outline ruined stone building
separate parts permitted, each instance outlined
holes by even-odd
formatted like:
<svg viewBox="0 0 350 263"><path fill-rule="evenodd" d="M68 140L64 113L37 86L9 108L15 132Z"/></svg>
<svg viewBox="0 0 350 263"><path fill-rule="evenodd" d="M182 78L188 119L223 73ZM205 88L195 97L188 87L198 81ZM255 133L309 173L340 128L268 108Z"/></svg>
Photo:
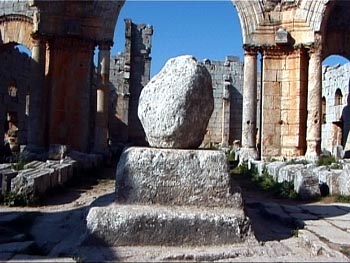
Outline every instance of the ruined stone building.
<svg viewBox="0 0 350 263"><path fill-rule="evenodd" d="M243 65L238 57L231 56L227 56L225 61L212 61L208 59L204 60L204 64L210 73L212 78L214 101L214 110L208 124L208 130L203 143L204 146L210 146L210 144L220 144L224 146L232 145L234 140L241 140L242 108L242 95L243 73Z"/></svg>
<svg viewBox="0 0 350 263"><path fill-rule="evenodd" d="M1 53L5 51L7 45L23 45L31 51L29 89L30 100L28 105L27 140L28 148L35 150L48 148L50 144L65 144L76 150L84 152L103 152L107 149L108 130L113 131L112 138L120 137L113 127L124 126L128 122L127 140L142 140L139 123L135 118L136 98L141 86L131 85L133 79L128 79L128 72L141 72L137 79L143 86L147 79L149 67L140 68L129 66L136 61L146 61L141 67L148 64L151 38L150 28L134 29L145 37L137 45L144 46L134 58L128 56L110 61L110 49L113 43L114 30L123 1L35 1L1 1L0 31ZM350 31L349 18L350 2L339 0L232 0L240 19L245 53L244 58L242 100L242 146L241 157L246 158L258 158L257 145L261 137L261 158L282 157L305 156L311 160L320 156L322 140L322 61L330 55L338 54L346 57L350 57ZM109 105L110 83L109 77L111 62L113 67L121 66L122 70L116 70L125 77L117 89L124 89L116 92L117 104ZM11 119L11 124L22 130L24 114L12 114L10 108L1 109L2 125L0 131L0 137L4 137L6 123ZM262 74L261 115L258 110L258 55L262 60ZM5 84L1 92L11 97L15 90L22 96L20 82L13 82ZM223 96L223 113L217 112L217 116L223 116L221 123L227 123L227 88L222 88ZM94 76L93 56L97 46L99 58L96 80ZM222 125L221 141L224 145L230 138L226 131L228 126ZM228 87L228 78L224 77L223 87ZM22 104L22 113L25 106L24 100L19 98ZM130 26L129 37L133 34L133 26ZM129 107L128 112L122 109ZM115 122L108 122L112 118Z"/></svg>
<svg viewBox="0 0 350 263"><path fill-rule="evenodd" d="M110 65L110 93L109 126L109 135L113 142L128 143L136 145L145 145L146 143L144 131L137 115L138 103L139 98L142 88L149 82L150 78L151 56L150 58L153 30L152 26L143 24L135 24L129 19L125 19L125 51L111 58Z"/></svg>
<svg viewBox="0 0 350 263"><path fill-rule="evenodd" d="M338 0L260 0L253 1L234 0L233 2L238 12L241 24L245 54L244 59L242 154L243 158L257 158L256 124L257 116L256 106L257 78L257 58L259 53L262 58L262 84L261 155L262 159L281 156L287 157L304 156L309 159L317 159L321 152L322 104L322 61L329 56L336 54L349 58L350 48L349 42L350 36L349 18L350 2Z"/></svg>
<svg viewBox="0 0 350 263"><path fill-rule="evenodd" d="M150 58L151 46L151 39L153 32L152 26L141 24L135 24L129 19L125 19L125 51L111 58L110 75L110 85L111 94L110 98L109 123L109 133L113 142L128 143L136 145L143 145L146 143L145 138L145 134L137 116L138 101L142 88L149 82L150 78L151 56ZM225 146L232 145L234 140L241 140L242 106L243 64L238 57L231 56L227 56L225 61L213 61L206 59L203 63L211 74L213 83L213 92L215 100L215 104L214 111L208 125L208 130L202 146L207 147L211 144L220 144Z"/></svg>
<svg viewBox="0 0 350 263"><path fill-rule="evenodd" d="M349 137L350 121L349 99L350 69L350 63L344 65L328 66L323 67L322 105L322 148L330 152L334 152L334 147L341 144L346 151L350 151Z"/></svg>
<svg viewBox="0 0 350 263"><path fill-rule="evenodd" d="M20 144L26 144L27 138L27 123L29 102L29 98L28 96L30 88L30 83L28 83L28 79L30 79L30 75L31 61L29 56L25 53L20 52L14 45L9 44L3 46L0 55L0 121L0 133L6 136L10 142L11 147ZM10 141L12 140L18 140L16 141Z"/></svg>
<svg viewBox="0 0 350 263"><path fill-rule="evenodd" d="M4 137L5 129L17 129L21 132L27 130L27 147L33 151L39 151L47 149L51 144L62 144L69 145L72 149L84 152L104 152L107 147L108 125L108 99L110 56L110 49L113 44L114 31L118 16L124 1L0 1L1 14L0 18L1 68L1 91L0 138ZM17 53L10 48L18 44L26 47L32 52L29 61L22 58L16 59ZM93 62L94 50L98 46L99 65L97 71L97 88L94 88L94 69ZM12 74L8 71L15 62L18 68L11 70ZM28 94L30 97L28 106L25 99ZM25 136L19 135L19 140L25 140ZM19 104L18 111L14 110L15 104ZM27 116L27 128L24 124Z"/></svg>

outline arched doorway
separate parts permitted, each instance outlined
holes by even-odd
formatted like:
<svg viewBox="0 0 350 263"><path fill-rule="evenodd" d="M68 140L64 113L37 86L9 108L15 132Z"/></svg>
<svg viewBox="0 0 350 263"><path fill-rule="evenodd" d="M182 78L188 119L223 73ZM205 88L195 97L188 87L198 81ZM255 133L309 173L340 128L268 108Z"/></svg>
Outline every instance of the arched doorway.
<svg viewBox="0 0 350 263"><path fill-rule="evenodd" d="M262 152L263 158L283 156L297 156L305 154L308 159L315 160L321 153L322 129L322 61L330 55L337 54L349 58L349 40L350 42L348 11L350 7L350 1L323 1L309 0L287 1L255 1L233 0L239 14L242 27L244 45L247 50L254 50L263 53L264 64L263 77L262 138ZM312 10L311 14L304 10ZM247 127L248 133L252 130ZM250 76L254 76L251 70Z"/></svg>
<svg viewBox="0 0 350 263"><path fill-rule="evenodd" d="M348 123L346 113L345 115L347 105L346 100L349 92L349 88L350 66L345 58L341 56L332 55L323 60L322 97L322 111L325 117L325 120L322 125L322 149L326 150L330 152L334 152L336 146L340 145L344 146L342 139L346 137L348 132L344 131L344 121Z"/></svg>
<svg viewBox="0 0 350 263"><path fill-rule="evenodd" d="M348 18L348 12L350 9L350 1L329 1L324 13L325 14L321 26L323 41L323 58L324 72L322 93L326 96L327 102L327 109L331 117L330 122L325 125L325 129L322 133L322 137L326 142L322 144L326 146L331 152L336 145L343 145L345 152L345 158L350 150L349 134L350 124L350 112L348 100L349 94L349 89L350 67L348 59L350 56L350 22Z"/></svg>

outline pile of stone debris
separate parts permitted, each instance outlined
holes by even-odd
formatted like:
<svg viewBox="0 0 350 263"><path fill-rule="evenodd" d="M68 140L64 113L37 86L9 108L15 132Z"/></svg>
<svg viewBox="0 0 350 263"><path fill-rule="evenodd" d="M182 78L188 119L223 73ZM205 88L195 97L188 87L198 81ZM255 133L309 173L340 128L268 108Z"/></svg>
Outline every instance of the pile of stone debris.
<svg viewBox="0 0 350 263"><path fill-rule="evenodd" d="M0 164L0 192L3 196L9 193L23 196L30 201L37 197L45 194L48 190L65 184L82 171L88 171L97 168L102 164L103 156L98 154L86 154L75 151L68 151L66 146L60 145L53 145L50 149L48 153L42 154L47 156L47 160L42 160L40 161L34 160L30 162L23 162L23 159L16 163L8 163ZM23 155L28 159L28 154L34 154L23 151ZM18 165L21 161L23 165Z"/></svg>

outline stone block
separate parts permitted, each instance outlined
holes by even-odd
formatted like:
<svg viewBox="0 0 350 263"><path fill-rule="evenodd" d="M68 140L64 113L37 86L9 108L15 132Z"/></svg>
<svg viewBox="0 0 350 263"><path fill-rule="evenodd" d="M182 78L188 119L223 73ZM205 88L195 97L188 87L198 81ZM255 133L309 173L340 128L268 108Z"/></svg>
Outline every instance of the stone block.
<svg viewBox="0 0 350 263"><path fill-rule="evenodd" d="M49 174L50 180L50 184L49 188L53 188L57 186L58 184L58 173L57 169L51 168L46 168L42 170L45 171Z"/></svg>
<svg viewBox="0 0 350 263"><path fill-rule="evenodd" d="M12 179L16 177L18 173L18 172L13 170L9 168L5 169L4 168L1 172L0 170L1 189L1 193L4 194L11 191L11 183Z"/></svg>
<svg viewBox="0 0 350 263"><path fill-rule="evenodd" d="M281 183L285 181L289 182L293 182L297 172L304 168L304 165L302 164L295 164L293 165L288 165L281 167L278 173L277 182Z"/></svg>
<svg viewBox="0 0 350 263"><path fill-rule="evenodd" d="M318 176L321 187L323 187L324 191L328 190L328 194L333 195L340 194L339 177L343 171L339 170L328 170L326 167L322 166L321 168L313 170L314 174Z"/></svg>
<svg viewBox="0 0 350 263"><path fill-rule="evenodd" d="M56 168L58 172L58 184L63 185L68 181L68 172L67 165L64 165L60 164L56 166Z"/></svg>
<svg viewBox="0 0 350 263"><path fill-rule="evenodd" d="M68 149L67 145L53 144L52 146L51 144L49 148L48 159L55 160L60 160L64 158L66 156Z"/></svg>
<svg viewBox="0 0 350 263"><path fill-rule="evenodd" d="M91 208L87 217L87 227L90 237L87 243L94 244L101 241L110 246L157 245L176 246L209 245L217 245L239 243L243 242L251 236L250 224L249 220L241 209L223 208L175 207L123 205L114 205L107 207L95 207Z"/></svg>
<svg viewBox="0 0 350 263"><path fill-rule="evenodd" d="M40 194L44 194L51 186L51 180L50 171L46 170L42 170L38 171L36 169L35 173L30 175L31 179L32 177L34 181L34 185L35 193Z"/></svg>
<svg viewBox="0 0 350 263"><path fill-rule="evenodd" d="M277 162L268 163L266 166L267 171L269 175L270 175L275 179L273 180L277 180L279 172L282 167L286 166L286 164L285 162L281 162L277 161Z"/></svg>
<svg viewBox="0 0 350 263"><path fill-rule="evenodd" d="M46 163L45 163L41 161L32 161L24 165L24 169L42 169L46 167Z"/></svg>
<svg viewBox="0 0 350 263"><path fill-rule="evenodd" d="M131 203L173 205L187 205L240 207L242 203L240 189L232 185L228 169L227 159L225 153L221 151L201 150L180 150L131 147L125 150L122 155L118 164L116 175L116 202Z"/></svg>
<svg viewBox="0 0 350 263"><path fill-rule="evenodd" d="M342 172L339 177L339 185L340 189L339 190L341 195L350 195L350 169L349 164L345 164L347 165L344 165L344 168Z"/></svg>
<svg viewBox="0 0 350 263"><path fill-rule="evenodd" d="M320 197L320 195L319 178L313 174L312 169L303 168L296 171L294 178L294 189L299 195L303 200L310 199L312 199Z"/></svg>

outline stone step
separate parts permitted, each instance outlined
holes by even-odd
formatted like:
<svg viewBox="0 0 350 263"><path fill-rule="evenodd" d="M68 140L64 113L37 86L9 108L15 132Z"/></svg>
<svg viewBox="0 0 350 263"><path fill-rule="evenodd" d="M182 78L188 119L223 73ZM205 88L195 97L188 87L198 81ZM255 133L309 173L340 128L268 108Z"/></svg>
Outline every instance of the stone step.
<svg viewBox="0 0 350 263"><path fill-rule="evenodd" d="M185 245L191 246L194 245L216 245L238 243L244 242L247 239L252 237L252 234L249 220L245 215L242 209L228 208L202 208L186 206L172 206L172 207L153 205L122 205L114 204L108 207L97 207L91 208L87 217L87 228L90 235L87 240L87 244L94 243L102 240L106 244L114 246L155 245L180 246Z"/></svg>

